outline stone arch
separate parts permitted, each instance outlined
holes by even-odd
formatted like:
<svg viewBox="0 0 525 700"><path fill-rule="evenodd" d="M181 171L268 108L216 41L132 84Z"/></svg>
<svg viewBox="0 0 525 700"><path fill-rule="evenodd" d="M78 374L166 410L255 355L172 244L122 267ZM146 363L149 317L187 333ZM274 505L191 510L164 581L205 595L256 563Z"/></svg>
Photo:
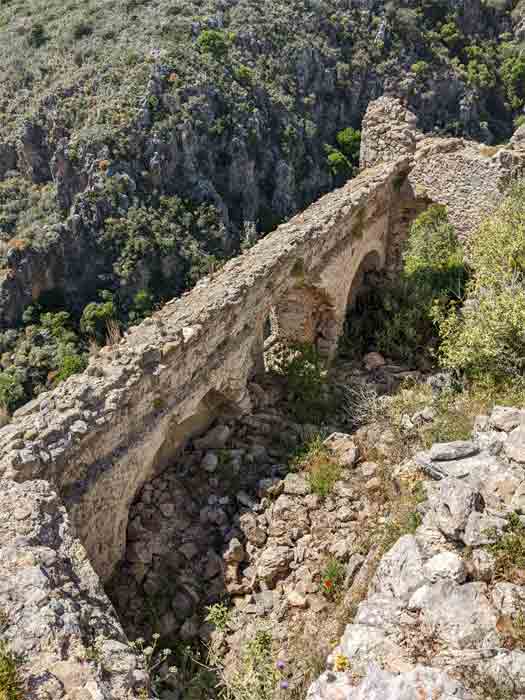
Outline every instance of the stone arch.
<svg viewBox="0 0 525 700"><path fill-rule="evenodd" d="M270 311L271 334L265 345L273 343L278 340L288 345L294 343L315 345L320 355L326 359L330 359L337 343L337 325L335 321L335 315L334 306L330 297L323 289L304 283L298 283L290 288L275 302Z"/></svg>
<svg viewBox="0 0 525 700"><path fill-rule="evenodd" d="M218 389L210 389L202 398L197 398L192 406L186 409L184 415L174 411L163 414L159 405L159 418L152 423L146 439L139 441L109 463L101 466L100 470L83 494L71 494L75 499L65 499L79 536L89 555L94 568L103 581L109 580L114 572L116 564L122 559L126 547L129 510L143 485L174 462L189 440L203 434L218 417L238 414L239 410L234 397Z"/></svg>
<svg viewBox="0 0 525 700"><path fill-rule="evenodd" d="M348 296L346 307L346 311L350 310L353 306L359 293L363 291L363 287L366 283L367 277L370 273L377 272L383 267L384 261L384 255L375 249L371 249L361 259L353 275Z"/></svg>
<svg viewBox="0 0 525 700"><path fill-rule="evenodd" d="M172 416L164 431L164 439L153 458L149 478L163 471L176 458L178 453L190 439L204 433L218 416L237 416L240 412L236 404L223 393L215 389L211 389L200 401L188 417L182 420L177 416Z"/></svg>

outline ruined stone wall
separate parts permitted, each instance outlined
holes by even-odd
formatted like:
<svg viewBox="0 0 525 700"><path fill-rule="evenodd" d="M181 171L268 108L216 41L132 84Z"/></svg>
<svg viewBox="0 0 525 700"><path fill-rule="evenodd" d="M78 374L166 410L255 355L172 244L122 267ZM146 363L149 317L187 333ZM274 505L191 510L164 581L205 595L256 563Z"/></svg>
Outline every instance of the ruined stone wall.
<svg viewBox="0 0 525 700"><path fill-rule="evenodd" d="M262 366L265 321L272 315L277 319L278 332L290 340L315 342L326 356L333 354L344 319L350 286L362 260L372 252L382 264L388 245L390 215L398 196L397 183L407 176L409 160L403 159L367 171L341 189L331 193L275 231L247 253L228 263L219 273L202 281L193 291L167 305L128 334L118 346L105 348L82 375L74 376L51 393L43 394L17 412L13 421L0 432L0 474L16 481L39 478L51 481L60 492L97 573L106 580L123 554L129 507L141 485L173 458L179 445L224 410L249 411L248 382L255 369Z"/></svg>
<svg viewBox="0 0 525 700"><path fill-rule="evenodd" d="M383 97L370 104L364 119L360 158L360 167L365 168L394 160L404 154L413 158L407 185L417 199L443 204L447 207L450 219L461 239L467 237L494 208L500 200L511 179L523 176L525 165L525 141L520 138L518 132L508 145L491 147L464 139L432 137L427 136L416 129L417 118L395 98Z"/></svg>
<svg viewBox="0 0 525 700"><path fill-rule="evenodd" d="M124 552L129 509L141 486L170 463L187 438L204 430L218 414L250 411L249 383L255 373L264 369L265 330L270 319L273 337L314 343L328 360L334 355L350 296L354 294L364 269L397 266L401 242L413 217L432 201L444 202L460 232L466 236L498 201L511 178L522 171L525 156L518 144L493 152L457 139L427 139L415 131L413 119L399 103L383 99L369 108L363 138L363 172L341 189L332 192L273 232L256 246L133 329L115 346L104 348L83 373L72 378L18 410L10 424L0 430L0 513L0 544L3 566L1 591L13 616L12 627L19 630L38 595L55 599L66 616L71 642L87 648L95 617L111 627L107 666L114 666L110 685L102 687L89 664L78 667L87 674L64 678L61 689L45 697L133 697L142 678L121 647L121 629L101 589L93 592L97 579L90 565L103 581L108 580ZM72 655L67 643L55 657L40 641L53 632L25 626L26 651L39 660L34 668L47 668ZM80 619L62 603L76 599L90 614ZM20 566L18 551L28 571L27 585L19 578ZM75 694L90 684L95 694ZM114 693L113 681L126 690Z"/></svg>
<svg viewBox="0 0 525 700"><path fill-rule="evenodd" d="M0 476L18 481L41 478L51 481L60 493L98 574L107 580L123 553L129 506L143 483L165 466L188 437L205 428L221 411L249 411L247 385L252 375L263 368L264 328L270 318L273 324L272 332L288 341L313 342L328 359L333 355L343 323L353 280L359 278L363 265L394 266L399 257L400 244L412 217L432 200L448 204L452 220L465 235L477 224L482 211L492 208L512 175L519 172L525 160L522 150L503 149L494 154L457 139L426 139L414 128L414 118L395 100L383 97L371 106L366 117L362 156L365 166L385 157L389 161L364 170L361 175L323 198L279 228L245 254L227 263L220 272L201 281L193 291L174 301L130 331L118 346L104 348L83 374L73 377L52 392L45 393L18 411L12 423L0 431Z"/></svg>

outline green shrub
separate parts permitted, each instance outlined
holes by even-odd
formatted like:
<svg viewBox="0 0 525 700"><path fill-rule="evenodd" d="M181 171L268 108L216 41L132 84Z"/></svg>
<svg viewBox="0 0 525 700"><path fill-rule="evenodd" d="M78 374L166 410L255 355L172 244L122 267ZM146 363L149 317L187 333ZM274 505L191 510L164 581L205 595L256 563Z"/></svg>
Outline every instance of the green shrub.
<svg viewBox="0 0 525 700"><path fill-rule="evenodd" d="M513 109L519 109L524 105L525 99L525 58L520 51L508 57L503 61L501 69L501 75L503 83L505 87L507 98L510 104Z"/></svg>
<svg viewBox="0 0 525 700"><path fill-rule="evenodd" d="M317 436L302 448L292 461L292 467L306 472L307 478L313 492L323 498L327 496L331 493L336 482L341 478L342 468L338 461L333 458L329 451L323 444L321 437Z"/></svg>
<svg viewBox="0 0 525 700"><path fill-rule="evenodd" d="M25 398L25 393L24 388L19 378L9 371L0 372L0 406L11 412L17 408Z"/></svg>
<svg viewBox="0 0 525 700"><path fill-rule="evenodd" d="M286 383L288 407L299 422L310 422L321 421L324 417L328 404L325 394L327 372L322 359L314 346L309 344L278 345L273 352L273 369L284 378Z"/></svg>
<svg viewBox="0 0 525 700"><path fill-rule="evenodd" d="M321 590L326 597L332 600L337 599L341 594L345 576L345 567L337 558L331 557L326 563L321 575Z"/></svg>
<svg viewBox="0 0 525 700"><path fill-rule="evenodd" d="M207 613L205 620L213 624L215 628L222 631L226 629L231 616L230 611L226 605L222 603L218 603L206 607Z"/></svg>
<svg viewBox="0 0 525 700"><path fill-rule="evenodd" d="M327 155L327 164L333 176L350 177L354 174L359 163L360 144L361 134L359 130L349 127L338 132L336 138L338 148L325 144L325 151Z"/></svg>
<svg viewBox="0 0 525 700"><path fill-rule="evenodd" d="M404 262L403 273L407 276L417 276L423 279L430 279L438 289L445 287L451 287L454 292L461 292L463 258L463 254L453 227L449 222L445 206L440 205L433 205L416 218L411 227L403 257ZM440 280L443 274L447 276L445 280Z"/></svg>
<svg viewBox="0 0 525 700"><path fill-rule="evenodd" d="M361 132L351 127L348 127L338 132L336 138L340 151L344 154L353 165L358 164L360 152Z"/></svg>
<svg viewBox="0 0 525 700"><path fill-rule="evenodd" d="M270 632L265 629L259 629L254 634L252 638L245 644L237 658L237 662L226 671L218 659L218 670L222 692L221 696L230 700L275 700L283 674L275 660L272 648L272 637Z"/></svg>
<svg viewBox="0 0 525 700"><path fill-rule="evenodd" d="M211 54L217 59L222 59L227 55L229 48L229 38L223 31L211 29L213 30L204 30L199 36L196 43L202 52Z"/></svg>
<svg viewBox="0 0 525 700"><path fill-rule="evenodd" d="M235 77L238 82L245 86L251 86L254 81L254 71L250 68L244 65L240 65L235 71Z"/></svg>
<svg viewBox="0 0 525 700"><path fill-rule="evenodd" d="M130 320L136 323L150 315L153 311L154 307L154 296L147 290L141 290L136 293L133 299L132 307L128 314Z"/></svg>
<svg viewBox="0 0 525 700"><path fill-rule="evenodd" d="M58 369L58 371L55 377L55 383L58 383L67 379L73 375L83 371L87 365L85 358L79 355L65 355L61 360Z"/></svg>
<svg viewBox="0 0 525 700"><path fill-rule="evenodd" d="M411 65L411 71L418 77L424 77L428 73L429 67L428 63L424 60L420 60Z"/></svg>
<svg viewBox="0 0 525 700"><path fill-rule="evenodd" d="M352 167L346 156L338 150L331 147L327 147L327 163L330 170L333 175L345 175L350 176L352 172Z"/></svg>
<svg viewBox="0 0 525 700"><path fill-rule="evenodd" d="M25 697L24 686L20 673L19 668L20 661L16 655L9 650L5 642L0 641L0 700L24 700Z"/></svg>
<svg viewBox="0 0 525 700"><path fill-rule="evenodd" d="M30 45L35 48L38 48L46 43L47 38L44 27L41 23L37 23L33 24L30 32L29 41Z"/></svg>
<svg viewBox="0 0 525 700"><path fill-rule="evenodd" d="M446 313L437 313L441 339L441 361L445 367L463 372L470 377L479 377L487 375L499 381L509 377L522 376L525 370L525 249L525 183L515 185L495 214L485 221L473 237L469 249L469 263L472 269L472 278L467 287L465 302L461 308L457 305Z"/></svg>
<svg viewBox="0 0 525 700"><path fill-rule="evenodd" d="M495 557L496 561L495 572L496 578L508 581L513 581L516 577L517 583L520 579L520 574L525 568L525 525L522 523L518 514L512 513L509 517L509 523L507 529L499 539L493 544L487 546L487 548Z"/></svg>
<svg viewBox="0 0 525 700"><path fill-rule="evenodd" d="M93 302L87 305L84 310L81 319L80 326L82 331L96 339L101 344L105 342L108 321L115 318L116 314L116 309L113 300L107 299L106 301L100 302Z"/></svg>
<svg viewBox="0 0 525 700"><path fill-rule="evenodd" d="M447 309L451 301L462 298L466 275L462 250L443 206L433 205L414 221L410 229L403 259L403 269L397 281L384 280L370 287L366 294L357 299L347 318L345 335L342 341L342 352L354 355L361 355L372 347L391 358L412 363L421 355L433 359L438 342L438 328L436 324L436 309Z"/></svg>

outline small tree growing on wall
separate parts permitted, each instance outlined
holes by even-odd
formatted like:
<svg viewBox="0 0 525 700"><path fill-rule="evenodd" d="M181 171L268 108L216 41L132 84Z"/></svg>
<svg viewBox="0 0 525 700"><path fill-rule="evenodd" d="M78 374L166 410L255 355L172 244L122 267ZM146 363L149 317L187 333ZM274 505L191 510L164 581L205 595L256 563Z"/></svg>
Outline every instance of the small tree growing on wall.
<svg viewBox="0 0 525 700"><path fill-rule="evenodd" d="M294 416L301 422L313 422L322 420L327 406L324 389L326 382L327 373L323 361L314 345L305 343L293 343L288 345L280 344L272 350L272 364L274 371L285 379L288 393L288 404Z"/></svg>

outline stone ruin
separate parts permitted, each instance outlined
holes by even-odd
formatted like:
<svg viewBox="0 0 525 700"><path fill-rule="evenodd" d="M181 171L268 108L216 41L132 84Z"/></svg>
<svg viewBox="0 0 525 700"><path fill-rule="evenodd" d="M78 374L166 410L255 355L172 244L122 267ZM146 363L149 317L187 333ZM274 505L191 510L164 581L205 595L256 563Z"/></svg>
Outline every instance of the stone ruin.
<svg viewBox="0 0 525 700"><path fill-rule="evenodd" d="M416 119L395 99L381 98L370 105L363 126L360 175L276 229L248 251L198 283L196 287L130 330L119 344L102 349L83 372L17 410L11 422L0 431L0 557L3 573L0 589L0 611L7 621L3 636L14 651L25 655L28 698L83 700L138 698L145 685L145 673L131 649L103 586L109 582L125 554L130 508L144 485L163 473L190 440L204 433L218 416L248 416L253 406L254 386L265 370L264 350L275 341L313 343L328 362L333 358L348 308L366 271L379 270L395 275L402 242L412 219L432 202L444 203L459 234L465 238L496 205L511 180L523 172L525 156L518 142L494 150L462 139L428 137L416 131ZM106 640L97 651L104 664L95 664L89 654L94 638Z"/></svg>

